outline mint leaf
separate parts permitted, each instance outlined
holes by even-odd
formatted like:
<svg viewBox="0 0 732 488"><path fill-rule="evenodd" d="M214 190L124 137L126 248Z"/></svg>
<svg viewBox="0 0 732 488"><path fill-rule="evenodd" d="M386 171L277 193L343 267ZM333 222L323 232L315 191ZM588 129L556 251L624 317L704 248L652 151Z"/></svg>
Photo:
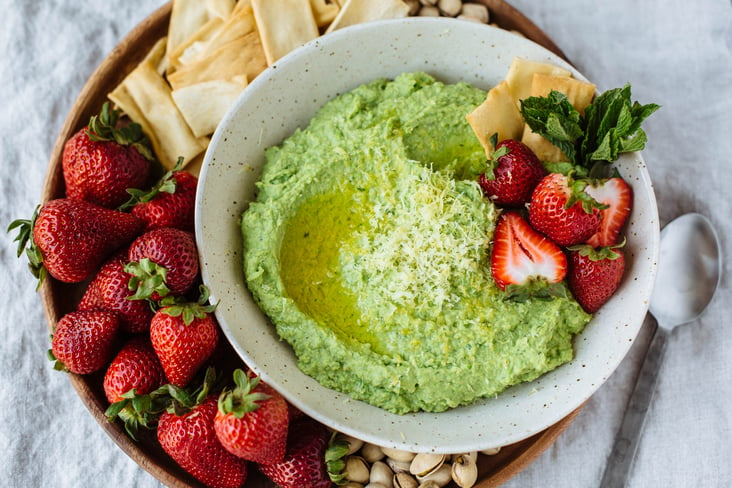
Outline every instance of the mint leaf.
<svg viewBox="0 0 732 488"><path fill-rule="evenodd" d="M547 97L530 97L521 101L521 113L528 126L535 132L543 136L562 151L570 160L575 161L577 143L583 134L580 114L569 101L566 95L556 91L551 91Z"/></svg>
<svg viewBox="0 0 732 488"><path fill-rule="evenodd" d="M584 127L584 136L579 150L581 159L578 163L590 167L596 161L604 161L611 162L616 160L620 153L640 150L644 148L647 140L646 134L641 128L642 121L657 110L660 106L653 104L643 105L631 101L631 88L629 83L622 88L609 90L598 96L585 110Z"/></svg>

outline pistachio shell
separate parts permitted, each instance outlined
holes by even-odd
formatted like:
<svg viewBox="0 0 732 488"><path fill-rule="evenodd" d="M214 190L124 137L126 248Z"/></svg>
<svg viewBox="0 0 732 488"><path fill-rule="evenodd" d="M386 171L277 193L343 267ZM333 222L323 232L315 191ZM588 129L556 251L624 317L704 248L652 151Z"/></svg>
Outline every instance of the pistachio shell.
<svg viewBox="0 0 732 488"><path fill-rule="evenodd" d="M368 462L373 463L377 461L382 460L385 456L382 448L374 444L365 443L361 449L360 455Z"/></svg>
<svg viewBox="0 0 732 488"><path fill-rule="evenodd" d="M462 456L466 456L472 460L474 462L478 462L478 453L477 451L474 451L470 452L462 452L458 454L454 454L450 456L450 462L454 464L455 460Z"/></svg>
<svg viewBox="0 0 732 488"><path fill-rule="evenodd" d="M415 453L410 452L397 449L390 448L386 448L382 447L382 450L386 456L397 461L407 462L411 462L416 455Z"/></svg>
<svg viewBox="0 0 732 488"><path fill-rule="evenodd" d="M393 480L393 484L394 488L418 488L418 483L409 473L405 472L395 473Z"/></svg>
<svg viewBox="0 0 732 488"><path fill-rule="evenodd" d="M390 488L388 487L392 485L388 485L388 486L382 483L374 482L372 482L370 483L363 488Z"/></svg>
<svg viewBox="0 0 732 488"><path fill-rule="evenodd" d="M501 451L501 447L494 447L496 448L491 448L480 451L482 454L491 456L496 454Z"/></svg>
<svg viewBox="0 0 732 488"><path fill-rule="evenodd" d="M354 454L360 450L364 444L364 442L351 436L341 433L337 434L337 441L345 442L348 446L348 450L345 455L350 455Z"/></svg>
<svg viewBox="0 0 732 488"><path fill-rule="evenodd" d="M394 473L407 472L408 474L410 467L410 461L399 461L389 457L387 457L385 462L391 469Z"/></svg>
<svg viewBox="0 0 732 488"><path fill-rule="evenodd" d="M364 486L363 484L352 481L348 481L345 485L339 485L339 488L364 488Z"/></svg>
<svg viewBox="0 0 732 488"><path fill-rule="evenodd" d="M436 481L432 480L427 480L419 484L418 488L441 488L439 484Z"/></svg>
<svg viewBox="0 0 732 488"><path fill-rule="evenodd" d="M368 463L360 456L349 456L345 458L346 467L345 465L346 478L350 481L354 481L360 483L367 483L369 480L370 471Z"/></svg>
<svg viewBox="0 0 732 488"><path fill-rule="evenodd" d="M415 456L410 465L410 473L419 477L424 477L440 468L444 463L447 457L445 454L420 453Z"/></svg>
<svg viewBox="0 0 732 488"><path fill-rule="evenodd" d="M452 477L456 484L461 488L471 488L476 483L478 474L477 464L469 456L459 456L452 462Z"/></svg>
<svg viewBox="0 0 732 488"><path fill-rule="evenodd" d="M429 481L430 480L434 481L441 487L447 486L452 480L451 468L450 464L443 464L441 467L428 475L423 477L419 477L418 480L421 482Z"/></svg>
<svg viewBox="0 0 732 488"><path fill-rule="evenodd" d="M379 483L391 488L393 487L393 480L394 474L390 467L386 463L382 461L377 461L372 464L370 472L370 483Z"/></svg>

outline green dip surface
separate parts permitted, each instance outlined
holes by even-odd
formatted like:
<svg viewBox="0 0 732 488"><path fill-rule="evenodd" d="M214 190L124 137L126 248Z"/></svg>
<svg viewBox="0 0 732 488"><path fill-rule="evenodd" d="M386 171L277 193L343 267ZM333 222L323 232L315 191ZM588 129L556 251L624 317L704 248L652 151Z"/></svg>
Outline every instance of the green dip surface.
<svg viewBox="0 0 732 488"><path fill-rule="evenodd" d="M446 85L423 73L405 73L392 81L379 79L327 102L305 130L298 130L279 146L268 148L257 198L242 215L245 278L256 301L275 326L280 337L293 347L301 370L326 386L392 412L441 411L497 394L509 386L534 379L573 358L572 338L590 319L573 299L506 301L491 277L489 248L498 211L482 194L476 180L485 163L485 153L464 117L485 99L485 92L464 83Z"/></svg>

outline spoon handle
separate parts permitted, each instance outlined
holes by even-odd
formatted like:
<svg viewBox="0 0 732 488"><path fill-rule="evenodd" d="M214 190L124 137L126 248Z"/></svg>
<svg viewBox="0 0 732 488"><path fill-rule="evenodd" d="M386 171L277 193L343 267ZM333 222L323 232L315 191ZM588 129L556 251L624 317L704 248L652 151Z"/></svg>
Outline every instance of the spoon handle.
<svg viewBox="0 0 732 488"><path fill-rule="evenodd" d="M635 457L646 414L654 393L659 372L666 348L669 333L667 329L657 326L651 341L633 391L627 405L621 426L615 440L614 446L607 463L601 484L601 488L622 488L626 485Z"/></svg>

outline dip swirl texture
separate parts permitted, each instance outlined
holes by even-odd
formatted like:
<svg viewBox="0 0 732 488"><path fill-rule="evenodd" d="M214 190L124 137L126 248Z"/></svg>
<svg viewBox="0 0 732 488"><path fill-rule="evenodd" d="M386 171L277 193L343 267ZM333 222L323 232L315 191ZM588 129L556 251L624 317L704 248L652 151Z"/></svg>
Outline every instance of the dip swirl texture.
<svg viewBox="0 0 732 488"><path fill-rule="evenodd" d="M392 81L379 79L327 102L305 130L298 130L279 146L268 148L257 198L242 216L245 277L255 300L272 321L280 337L292 346L302 371L326 386L392 412L441 411L497 394L509 386L534 379L573 358L572 339L590 319L572 298L507 302L490 275L489 250L497 211L476 184L476 175L483 171L485 154L464 116L484 100L486 93L465 83L446 85L423 73L405 73Z"/></svg>

